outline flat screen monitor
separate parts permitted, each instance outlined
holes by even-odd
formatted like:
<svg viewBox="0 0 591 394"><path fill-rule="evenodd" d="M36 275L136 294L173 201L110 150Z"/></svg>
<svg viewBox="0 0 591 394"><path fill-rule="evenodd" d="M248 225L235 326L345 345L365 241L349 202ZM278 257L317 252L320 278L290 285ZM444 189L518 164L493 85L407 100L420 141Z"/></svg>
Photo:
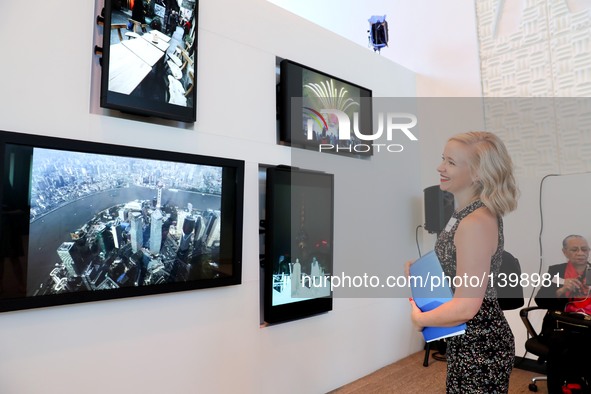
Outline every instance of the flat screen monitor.
<svg viewBox="0 0 591 394"><path fill-rule="evenodd" d="M196 155L0 131L0 145L2 182L0 192L2 207L0 222L1 256L3 263L0 279L0 311L4 311L239 284L241 280L242 226L244 165L242 161Z"/></svg>
<svg viewBox="0 0 591 394"><path fill-rule="evenodd" d="M333 273L333 206L334 180L332 174L310 171L281 166L267 168L266 187L266 211L264 283L264 321L271 324L303 318L332 310L332 295L329 276Z"/></svg>
<svg viewBox="0 0 591 394"><path fill-rule="evenodd" d="M325 152L361 156L369 156L373 154L372 145L355 134L354 125L362 135L373 135L372 122L372 107L371 103L372 91L366 88L289 60L281 60L280 65L280 73L278 90L279 132L279 142L295 147L310 149ZM342 111L348 117L350 138L342 138L343 134L339 127L343 127L334 113L326 113L325 109ZM359 146L364 146L364 149L355 149Z"/></svg>
<svg viewBox="0 0 591 394"><path fill-rule="evenodd" d="M184 0L180 2L168 0L147 2L140 0L105 0L101 89L101 106L107 108L135 114L189 122L196 121L197 40L198 24L198 0Z"/></svg>

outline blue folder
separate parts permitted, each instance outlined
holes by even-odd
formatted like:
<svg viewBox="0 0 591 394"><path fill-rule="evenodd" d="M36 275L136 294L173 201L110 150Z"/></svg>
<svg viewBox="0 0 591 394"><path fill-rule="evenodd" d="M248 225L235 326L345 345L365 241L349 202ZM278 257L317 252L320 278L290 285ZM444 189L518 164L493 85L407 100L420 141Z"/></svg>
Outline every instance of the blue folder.
<svg viewBox="0 0 591 394"><path fill-rule="evenodd" d="M444 303L450 301L454 296L447 280L442 280L443 276L443 271L440 263L434 251L430 251L414 262L410 267L410 276L423 279L410 280L412 296L414 301L421 311L426 312L435 309ZM466 329L466 324L463 323L459 325L450 327L425 327L422 332L426 342L430 342L448 337L464 334Z"/></svg>

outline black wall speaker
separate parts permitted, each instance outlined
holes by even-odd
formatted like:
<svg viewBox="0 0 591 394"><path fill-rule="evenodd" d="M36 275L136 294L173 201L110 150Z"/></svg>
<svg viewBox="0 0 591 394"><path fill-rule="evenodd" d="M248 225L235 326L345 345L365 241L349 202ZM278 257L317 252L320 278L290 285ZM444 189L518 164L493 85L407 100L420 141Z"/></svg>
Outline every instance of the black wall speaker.
<svg viewBox="0 0 591 394"><path fill-rule="evenodd" d="M442 231L452 215L454 211L454 199L453 194L441 190L438 184L424 189L424 203L425 223L424 228L430 233L439 233Z"/></svg>

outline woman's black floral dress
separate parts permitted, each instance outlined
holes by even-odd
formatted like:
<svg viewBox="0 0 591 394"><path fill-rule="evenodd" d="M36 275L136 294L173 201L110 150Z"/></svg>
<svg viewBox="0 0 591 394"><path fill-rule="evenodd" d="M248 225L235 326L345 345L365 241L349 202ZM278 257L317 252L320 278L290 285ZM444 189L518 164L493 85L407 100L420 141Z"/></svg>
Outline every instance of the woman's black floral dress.
<svg viewBox="0 0 591 394"><path fill-rule="evenodd" d="M447 393L485 393L508 393L509 378L512 368L515 354L513 334L498 303L496 289L489 283L481 307L475 316L467 322L466 334L453 337L447 339ZM445 274L453 278L456 274L456 249L454 243L454 235L461 220L477 209L484 206L480 200L476 200L461 210L454 213L450 222L451 226L440 233L435 246L435 251L440 261ZM498 246L491 260L490 273L496 276L499 272L504 244L502 217L498 218Z"/></svg>

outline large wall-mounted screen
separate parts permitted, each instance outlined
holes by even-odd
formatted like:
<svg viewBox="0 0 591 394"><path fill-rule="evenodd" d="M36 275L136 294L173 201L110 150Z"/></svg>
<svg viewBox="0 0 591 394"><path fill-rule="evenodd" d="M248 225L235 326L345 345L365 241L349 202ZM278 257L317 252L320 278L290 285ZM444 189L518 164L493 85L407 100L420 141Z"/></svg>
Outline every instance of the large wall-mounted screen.
<svg viewBox="0 0 591 394"><path fill-rule="evenodd" d="M5 132L0 132L2 188L1 192L2 208L1 223L2 254L5 264L1 279L0 310L8 310L227 285L240 283L241 273L243 162L235 160Z"/></svg>

